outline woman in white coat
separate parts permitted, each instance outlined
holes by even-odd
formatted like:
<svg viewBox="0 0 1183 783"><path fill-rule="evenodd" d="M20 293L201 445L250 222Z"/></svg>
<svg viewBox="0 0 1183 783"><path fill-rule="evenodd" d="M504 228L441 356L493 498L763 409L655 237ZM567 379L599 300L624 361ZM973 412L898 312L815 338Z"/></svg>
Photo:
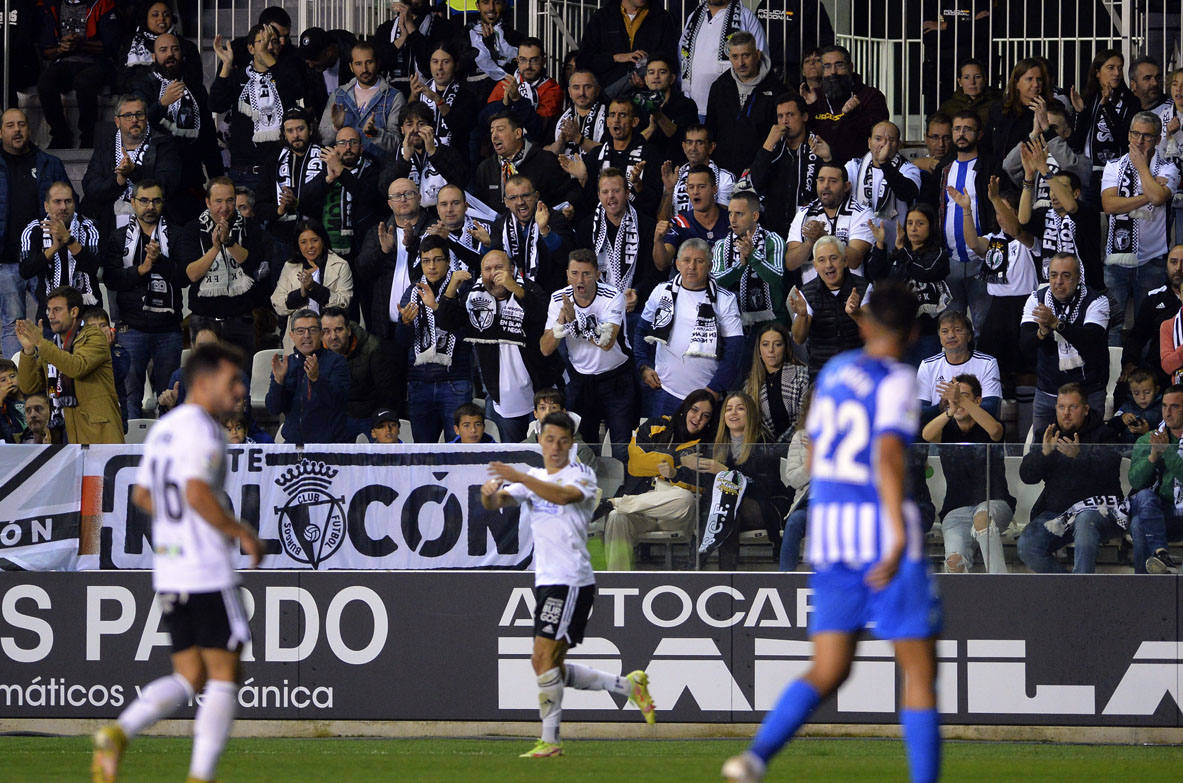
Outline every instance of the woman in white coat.
<svg viewBox="0 0 1183 783"><path fill-rule="evenodd" d="M347 308L353 296L352 274L347 262L329 249L330 245L326 232L317 221L303 220L295 227L297 254L284 265L270 301L282 320L300 308L309 308L318 313L325 307L334 306ZM284 350L291 350L290 336L284 328Z"/></svg>

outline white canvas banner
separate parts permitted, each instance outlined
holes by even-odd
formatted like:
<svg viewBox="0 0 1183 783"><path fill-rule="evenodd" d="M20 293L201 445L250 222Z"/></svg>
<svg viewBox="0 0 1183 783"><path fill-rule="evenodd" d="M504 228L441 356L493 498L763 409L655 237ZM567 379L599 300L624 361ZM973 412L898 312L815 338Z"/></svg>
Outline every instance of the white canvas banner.
<svg viewBox="0 0 1183 783"><path fill-rule="evenodd" d="M29 446L0 447L0 568L7 570L73 570L77 559L80 523L82 464L81 446Z"/></svg>

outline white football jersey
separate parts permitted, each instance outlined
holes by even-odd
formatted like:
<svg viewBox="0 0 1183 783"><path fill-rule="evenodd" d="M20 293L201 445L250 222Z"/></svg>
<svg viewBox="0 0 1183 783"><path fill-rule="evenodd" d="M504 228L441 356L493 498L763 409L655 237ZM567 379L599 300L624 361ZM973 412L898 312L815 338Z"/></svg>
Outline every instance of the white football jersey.
<svg viewBox="0 0 1183 783"><path fill-rule="evenodd" d="M534 545L535 585L564 585L580 587L596 583L587 547L588 526L594 513L597 481L592 469L574 460L557 473L548 474L545 467L531 469L527 474L542 481L577 488L583 496L583 500L565 505L554 504L544 500L521 483L512 483L503 489L521 505L521 511L531 528Z"/></svg>
<svg viewBox="0 0 1183 783"><path fill-rule="evenodd" d="M617 289L604 283L597 283L595 296L586 309L575 302L572 287L568 286L557 291L551 297L546 324L547 330L556 327L562 309L564 296L571 300L578 315L566 338L569 360L575 370L584 375L595 375L613 370L626 362L628 358L621 348L626 339L624 331L626 304L624 294ZM600 330L605 324L620 327L617 339L610 350L605 351L600 348L598 342L601 338Z"/></svg>
<svg viewBox="0 0 1183 783"><path fill-rule="evenodd" d="M237 585L239 580L234 564L237 553L236 543L217 530L191 508L186 499L186 485L191 478L207 482L216 495L222 492L226 469L226 442L223 427L196 404L183 404L164 416L149 432L136 476L136 484L149 490L153 506L152 535L154 550L153 585L158 592L213 592Z"/></svg>

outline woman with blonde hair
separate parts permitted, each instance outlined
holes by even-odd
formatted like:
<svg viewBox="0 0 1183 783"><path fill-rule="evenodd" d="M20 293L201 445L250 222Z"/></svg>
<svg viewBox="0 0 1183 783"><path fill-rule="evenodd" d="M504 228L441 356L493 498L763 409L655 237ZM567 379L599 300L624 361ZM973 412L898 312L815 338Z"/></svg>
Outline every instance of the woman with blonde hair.
<svg viewBox="0 0 1183 783"><path fill-rule="evenodd" d="M703 559L718 549L720 570L735 570L738 561L739 534L742 530L767 529L773 553L779 552L779 524L792 501L779 476L781 446L770 442L764 433L759 410L754 400L746 392L736 391L727 395L721 404L719 420L710 457L686 458L687 464L699 472L715 474L700 552Z"/></svg>
<svg viewBox="0 0 1183 783"><path fill-rule="evenodd" d="M787 442L798 420L808 388L808 368L796 358L788 328L780 322L772 321L763 325L756 335L752 363L743 391L753 400L758 402L761 423L765 432L773 442Z"/></svg>

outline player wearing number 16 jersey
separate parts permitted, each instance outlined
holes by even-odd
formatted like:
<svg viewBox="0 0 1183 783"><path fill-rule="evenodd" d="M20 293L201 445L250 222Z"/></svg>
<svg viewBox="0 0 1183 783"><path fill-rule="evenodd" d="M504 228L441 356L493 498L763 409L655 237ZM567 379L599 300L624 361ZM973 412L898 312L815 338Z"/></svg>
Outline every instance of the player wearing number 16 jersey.
<svg viewBox="0 0 1183 783"><path fill-rule="evenodd" d="M96 732L92 771L93 783L114 783L120 758L129 738L186 704L204 687L203 699L196 712L189 782L212 781L217 763L228 737L237 704L239 654L250 633L238 594L235 561L239 542L256 566L263 550L253 531L225 509L220 498L225 476L225 435L219 419L237 409L246 391L241 378L241 353L230 345L210 344L197 347L186 361L182 380L189 391L186 402L161 419L150 431L136 476L132 502L151 516L154 553L153 583L162 611L162 620L171 637L173 673L149 683L114 723Z"/></svg>
<svg viewBox="0 0 1183 783"><path fill-rule="evenodd" d="M935 636L940 631L941 609L926 562L917 509L905 493L907 453L917 430L918 408L914 370L899 362L911 338L917 310L916 296L900 284L877 285L857 318L866 347L831 358L818 376L806 426L812 443L808 555L816 570L811 579L815 606L809 630L814 645L811 669L788 687L762 725L748 751L725 762L723 776L737 783L755 783L762 780L766 764L789 740L822 699L833 693L848 677L858 636L871 621L878 637L893 641L904 682L901 716L913 782L928 783L938 780L940 761L939 724L935 700Z"/></svg>

